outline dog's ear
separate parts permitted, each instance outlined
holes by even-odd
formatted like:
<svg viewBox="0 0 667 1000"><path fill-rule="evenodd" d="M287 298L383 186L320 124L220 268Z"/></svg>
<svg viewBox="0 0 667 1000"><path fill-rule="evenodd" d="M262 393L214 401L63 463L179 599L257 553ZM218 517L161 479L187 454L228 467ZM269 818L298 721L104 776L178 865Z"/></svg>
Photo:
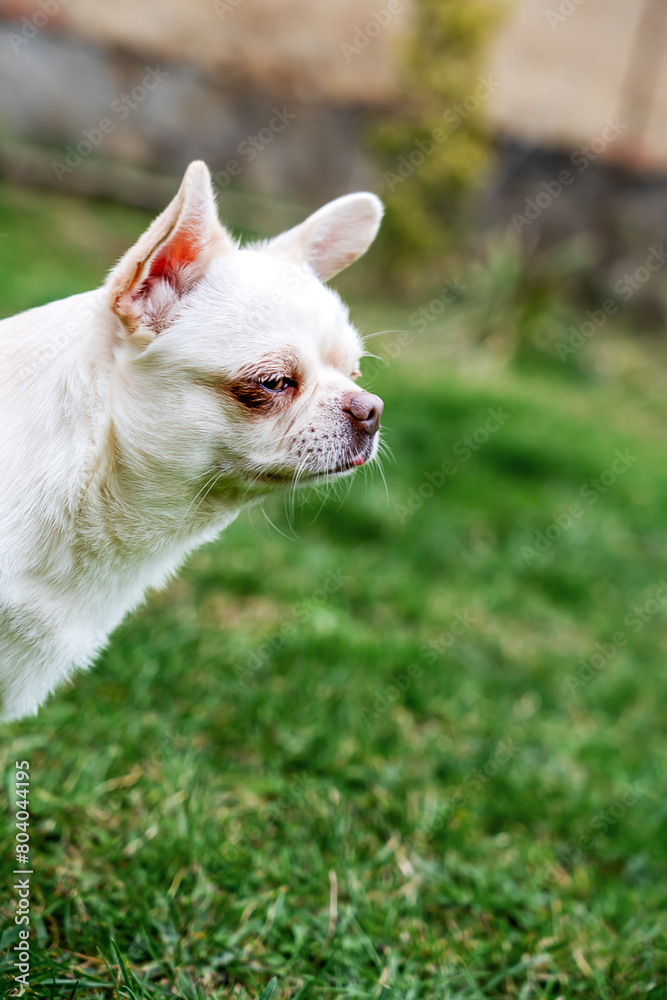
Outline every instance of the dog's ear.
<svg viewBox="0 0 667 1000"><path fill-rule="evenodd" d="M210 173L204 162L196 161L189 165L176 196L114 268L107 282L112 310L130 334L142 326L155 335L167 325L180 298L193 288L204 275L213 256L234 250L233 242L218 220Z"/></svg>
<svg viewBox="0 0 667 1000"><path fill-rule="evenodd" d="M300 224L264 244L261 249L281 259L309 265L321 281L326 281L364 254L377 234L383 213L382 203L373 193L361 192L343 196L325 205Z"/></svg>

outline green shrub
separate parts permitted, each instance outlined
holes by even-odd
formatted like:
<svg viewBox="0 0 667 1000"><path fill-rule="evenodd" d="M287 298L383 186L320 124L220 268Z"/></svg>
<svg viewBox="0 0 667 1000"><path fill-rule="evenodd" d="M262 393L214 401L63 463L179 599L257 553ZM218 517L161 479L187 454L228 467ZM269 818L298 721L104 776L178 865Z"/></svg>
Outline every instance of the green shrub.
<svg viewBox="0 0 667 1000"><path fill-rule="evenodd" d="M468 194L480 180L489 152L489 135L484 123L484 106L494 85L483 65L484 46L499 18L498 7L485 0L417 0L413 30L403 52L402 95L396 106L370 128L369 141L382 166L385 183L383 195L387 210L379 251L383 273L393 287L408 288L429 283L427 262L451 250L459 238Z"/></svg>

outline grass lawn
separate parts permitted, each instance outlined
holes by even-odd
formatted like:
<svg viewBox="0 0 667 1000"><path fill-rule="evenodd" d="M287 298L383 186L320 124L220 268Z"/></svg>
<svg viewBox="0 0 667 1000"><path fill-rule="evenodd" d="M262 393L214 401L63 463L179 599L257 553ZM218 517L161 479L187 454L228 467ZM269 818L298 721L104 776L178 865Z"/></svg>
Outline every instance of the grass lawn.
<svg viewBox="0 0 667 1000"><path fill-rule="evenodd" d="M3 861L0 942L1 996L10 995L14 944L13 789L15 761L29 760L32 862L31 997L70 997L77 978L76 998L251 998L444 1000L667 997L667 373L640 359L619 373L575 378L563 366L505 367L488 355L449 354L443 325L434 322L370 382L385 399L386 439L394 455L384 474L359 475L344 496L312 497L294 510L279 498L260 509L242 516L216 543L197 553L174 583L123 624L93 671L80 675L34 718L4 727L1 744ZM146 221L138 212L1 188L0 311L4 314L94 285ZM410 326L408 312L358 301L352 315L363 330ZM380 354L396 346L396 333L368 342Z"/></svg>

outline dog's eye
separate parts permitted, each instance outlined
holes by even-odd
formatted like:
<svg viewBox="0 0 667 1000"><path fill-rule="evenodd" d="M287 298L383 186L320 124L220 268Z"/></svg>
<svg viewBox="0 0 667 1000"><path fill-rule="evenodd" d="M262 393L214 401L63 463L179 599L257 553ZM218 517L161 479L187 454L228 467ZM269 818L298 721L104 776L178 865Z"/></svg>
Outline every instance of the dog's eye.
<svg viewBox="0 0 667 1000"><path fill-rule="evenodd" d="M258 384L267 391L278 393L282 392L290 388L294 388L298 385L295 380L287 377L271 377L263 380L258 380Z"/></svg>

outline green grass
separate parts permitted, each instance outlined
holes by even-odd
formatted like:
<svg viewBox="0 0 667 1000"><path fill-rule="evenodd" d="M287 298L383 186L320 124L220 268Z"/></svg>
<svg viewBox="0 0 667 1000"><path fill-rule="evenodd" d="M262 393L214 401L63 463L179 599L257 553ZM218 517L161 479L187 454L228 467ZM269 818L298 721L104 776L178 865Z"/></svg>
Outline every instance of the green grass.
<svg viewBox="0 0 667 1000"><path fill-rule="evenodd" d="M77 998L360 998L444 1000L666 997L667 801L667 619L659 582L667 579L667 378L658 365L633 363L622 377L568 378L561 367L519 370L497 364L489 353L465 358L448 352L443 328L434 324L371 382L385 398L386 437L395 458L385 466L387 494L378 475L357 478L344 500L311 498L292 515L280 499L266 505L277 532L258 511L241 517L215 544L197 553L174 583L123 624L97 666L54 697L36 718L5 727L2 745L2 844L12 845L14 761L31 763L33 997L69 997L78 978ZM146 219L137 213L0 189L1 300L4 312L93 285ZM10 853L4 857L0 962L8 973L16 939ZM407 324L400 310L359 302L353 316L365 330ZM580 509L544 553L534 553L535 541L575 502ZM490 409L506 415L467 458L465 439L484 426ZM419 488L448 461L458 468L419 505ZM629 453L628 464L603 491L589 481L610 478L616 452ZM68 218L66 233L50 228Z"/></svg>

